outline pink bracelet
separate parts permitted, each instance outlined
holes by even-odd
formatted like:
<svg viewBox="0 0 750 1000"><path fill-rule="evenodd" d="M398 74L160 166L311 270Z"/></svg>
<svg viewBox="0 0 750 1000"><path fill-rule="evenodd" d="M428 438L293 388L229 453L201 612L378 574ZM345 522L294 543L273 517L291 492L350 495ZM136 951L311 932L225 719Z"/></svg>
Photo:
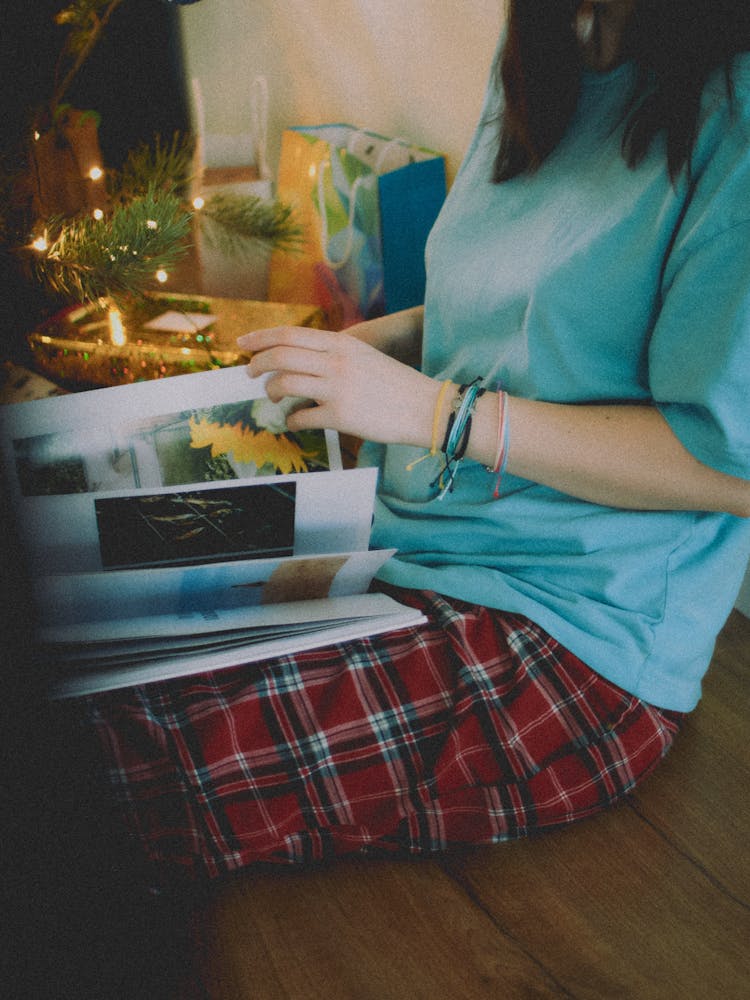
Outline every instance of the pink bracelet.
<svg viewBox="0 0 750 1000"><path fill-rule="evenodd" d="M500 483L507 464L508 456L509 430L509 422L507 418L507 393L501 389L499 390L498 411L497 448L495 461L491 471L496 474L497 478L493 492L493 498L499 498Z"/></svg>

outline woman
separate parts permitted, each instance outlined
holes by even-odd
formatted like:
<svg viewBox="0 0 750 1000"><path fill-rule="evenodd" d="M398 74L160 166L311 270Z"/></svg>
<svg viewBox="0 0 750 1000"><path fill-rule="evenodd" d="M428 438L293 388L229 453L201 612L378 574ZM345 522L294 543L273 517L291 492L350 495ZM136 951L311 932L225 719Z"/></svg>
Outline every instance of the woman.
<svg viewBox="0 0 750 1000"><path fill-rule="evenodd" d="M493 842L569 822L611 805L654 767L672 743L681 715L695 706L717 632L732 606L750 550L750 220L750 62L745 1L514 0L481 124L429 241L426 305L360 325L341 335L286 327L246 335L251 375L271 372L269 395L313 400L289 419L290 429L327 427L365 438L362 459L381 469L373 543L399 549L380 576L399 598L425 610L427 626L266 664L93 698L88 705L114 758L113 773L152 858L217 873L258 860L303 860L356 850L438 851L455 842Z"/></svg>

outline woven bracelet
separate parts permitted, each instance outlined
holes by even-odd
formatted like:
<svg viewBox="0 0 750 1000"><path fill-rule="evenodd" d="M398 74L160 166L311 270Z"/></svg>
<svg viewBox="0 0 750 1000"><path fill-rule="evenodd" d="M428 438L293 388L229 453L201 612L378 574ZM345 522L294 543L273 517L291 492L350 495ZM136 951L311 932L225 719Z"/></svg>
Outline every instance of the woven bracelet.
<svg viewBox="0 0 750 1000"><path fill-rule="evenodd" d="M481 379L477 378L470 383L461 385L454 399L442 447L444 455L444 467L431 485L438 485L440 489L439 499L443 498L446 493L453 490L460 462L466 453L471 432L472 418L477 401L486 390L478 385Z"/></svg>

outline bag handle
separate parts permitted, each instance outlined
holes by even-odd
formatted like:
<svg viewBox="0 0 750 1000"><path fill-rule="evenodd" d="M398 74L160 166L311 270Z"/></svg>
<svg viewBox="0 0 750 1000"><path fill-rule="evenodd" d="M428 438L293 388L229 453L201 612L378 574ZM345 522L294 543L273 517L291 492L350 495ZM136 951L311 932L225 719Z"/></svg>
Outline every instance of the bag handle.
<svg viewBox="0 0 750 1000"><path fill-rule="evenodd" d="M255 159L260 180L271 180L271 173L267 160L267 133L269 98L268 81L264 75L259 75L254 78L251 90L251 113Z"/></svg>
<svg viewBox="0 0 750 1000"><path fill-rule="evenodd" d="M390 151L396 147L400 147L406 150L409 164L414 161L416 147L406 139L396 137L386 140L382 137L373 135L362 129L357 129L350 134L346 146L347 152L356 158L370 166L376 174L380 175L383 171L383 166ZM375 141L383 143L373 164L357 152L356 145L358 140L370 141L371 145Z"/></svg>
<svg viewBox="0 0 750 1000"><path fill-rule="evenodd" d="M202 192L205 173L205 137L206 121L202 90L199 77L192 77L191 82L195 128L195 141L193 159L193 175L191 179L191 189L190 194L191 200Z"/></svg>
<svg viewBox="0 0 750 1000"><path fill-rule="evenodd" d="M399 146L405 148L409 157L408 162L413 162L413 148L411 144L406 141L396 137L385 143L380 152L374 168L379 175L382 171L382 167L388 154L394 147Z"/></svg>
<svg viewBox="0 0 750 1000"><path fill-rule="evenodd" d="M324 262L334 271L341 269L349 260L353 251L354 237L354 223L357 194L364 180L364 175L359 175L353 182L350 194L347 227L347 237L342 256L337 262L330 258L328 251L329 238L327 214L325 203L324 178L325 169L331 167L330 160L325 160L320 163L318 171L317 188L321 222L321 240Z"/></svg>

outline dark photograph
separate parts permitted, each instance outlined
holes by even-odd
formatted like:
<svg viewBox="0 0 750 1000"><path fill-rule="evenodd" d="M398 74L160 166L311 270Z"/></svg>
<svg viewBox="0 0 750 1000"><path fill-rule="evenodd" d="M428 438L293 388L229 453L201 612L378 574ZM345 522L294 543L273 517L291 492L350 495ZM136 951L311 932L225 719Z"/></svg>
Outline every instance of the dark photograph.
<svg viewBox="0 0 750 1000"><path fill-rule="evenodd" d="M95 501L95 506L102 564L108 569L162 566L293 555L296 483L274 485L260 484L256 486L108 498Z"/></svg>

